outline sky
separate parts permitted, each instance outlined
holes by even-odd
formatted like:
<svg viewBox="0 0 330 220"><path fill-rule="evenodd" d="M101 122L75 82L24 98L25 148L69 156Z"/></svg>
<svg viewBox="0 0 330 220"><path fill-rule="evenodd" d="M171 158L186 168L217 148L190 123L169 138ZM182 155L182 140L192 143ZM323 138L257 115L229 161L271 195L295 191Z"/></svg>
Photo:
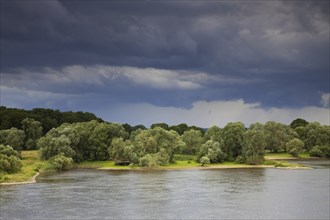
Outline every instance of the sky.
<svg viewBox="0 0 330 220"><path fill-rule="evenodd" d="M309 121L316 121L326 125L330 125L329 33L329 1L236 1L162 0L136 1L132 0L116 1L67 0L31 1L1 0L1 72L0 102L2 106L28 109L37 108L50 108L65 111L89 111L108 121L134 125L141 124L148 126L153 123L164 122L170 125L184 123L207 128L213 125L224 126L227 122L242 121L246 126L256 122L264 123L271 120L288 124L296 118L303 118Z"/></svg>

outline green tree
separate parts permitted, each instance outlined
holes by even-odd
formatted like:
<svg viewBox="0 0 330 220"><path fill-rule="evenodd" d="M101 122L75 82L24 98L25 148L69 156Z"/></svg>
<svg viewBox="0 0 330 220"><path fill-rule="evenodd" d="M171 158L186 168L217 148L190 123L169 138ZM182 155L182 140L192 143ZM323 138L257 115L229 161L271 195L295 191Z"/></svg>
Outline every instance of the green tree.
<svg viewBox="0 0 330 220"><path fill-rule="evenodd" d="M219 142L221 142L222 138L222 129L215 125L214 125L207 129L207 130L204 136L204 142L208 141L209 140L213 140Z"/></svg>
<svg viewBox="0 0 330 220"><path fill-rule="evenodd" d="M12 146L14 150L19 151L21 151L24 143L25 136L24 131L20 130L16 128L13 128L5 130L0 130L0 144Z"/></svg>
<svg viewBox="0 0 330 220"><path fill-rule="evenodd" d="M12 147L8 145L4 145L0 144L0 173L15 173L21 170L22 167L22 163L20 159L19 158L19 153L12 148Z"/></svg>
<svg viewBox="0 0 330 220"><path fill-rule="evenodd" d="M186 131L188 130L188 125L184 123L183 123L169 127L169 129L175 131L180 135L181 135Z"/></svg>
<svg viewBox="0 0 330 220"><path fill-rule="evenodd" d="M314 146L309 152L310 156L316 157L329 158L330 158L330 145L326 146Z"/></svg>
<svg viewBox="0 0 330 220"><path fill-rule="evenodd" d="M62 153L59 154L55 156L50 159L51 162L57 170L68 170L72 168L74 163L72 158L68 157L67 157Z"/></svg>
<svg viewBox="0 0 330 220"><path fill-rule="evenodd" d="M163 157L158 159L167 163L174 162L174 153L181 149L185 148L185 143L181 141L180 137L177 132L173 131L168 131L159 127L155 127L157 128L142 131L135 137L133 143L135 151L138 157L139 158L143 157L148 154L152 155L161 152L161 154L156 155Z"/></svg>
<svg viewBox="0 0 330 220"><path fill-rule="evenodd" d="M109 148L109 153L110 159L115 161L116 164L122 164L124 165L133 163L137 163L137 156L135 152L134 151L134 147L131 141L128 140L124 141L123 138L113 138L112 141L111 145Z"/></svg>
<svg viewBox="0 0 330 220"><path fill-rule="evenodd" d="M24 132L26 136L25 144L25 148L23 149L36 149L38 140L42 135L42 127L40 122L30 118L27 118L22 121L22 127Z"/></svg>
<svg viewBox="0 0 330 220"><path fill-rule="evenodd" d="M211 163L220 163L224 161L226 157L225 153L223 152L222 147L220 143L212 140L210 140L201 146L197 155L197 160L198 162L201 158L206 157L210 160Z"/></svg>
<svg viewBox="0 0 330 220"><path fill-rule="evenodd" d="M295 138L291 140L286 143L286 151L292 155L293 156L298 157L299 155L302 151L304 147L304 142L297 138Z"/></svg>
<svg viewBox="0 0 330 220"><path fill-rule="evenodd" d="M290 123L290 127L293 129L294 129L300 126L304 127L308 125L309 124L306 120L299 118L298 118L294 120Z"/></svg>
<svg viewBox="0 0 330 220"><path fill-rule="evenodd" d="M227 156L227 160L235 160L235 158L241 154L242 147L244 138L245 128L243 123L239 122L234 122L236 123L228 123L224 128L222 131L223 145L223 150L224 152Z"/></svg>
<svg viewBox="0 0 330 220"><path fill-rule="evenodd" d="M111 144L113 138L117 137L121 137L125 139L128 138L128 134L120 124L108 123L99 123L93 130L89 139L89 142L93 149L95 149L95 156L94 160L107 160L109 157L109 153L108 148Z"/></svg>
<svg viewBox="0 0 330 220"><path fill-rule="evenodd" d="M317 146L330 145L330 126L323 125L319 125L321 124L317 122L311 122L305 127L305 131L303 132L304 136L302 137L302 141L303 140L307 150L310 150L312 147Z"/></svg>
<svg viewBox="0 0 330 220"><path fill-rule="evenodd" d="M210 159L209 158L204 156L204 157L201 158L200 161L201 166L205 166L206 164L210 164Z"/></svg>
<svg viewBox="0 0 330 220"><path fill-rule="evenodd" d="M194 129L186 131L181 135L181 138L184 143L185 143L186 147L183 151L184 155L185 154L195 155L198 151L203 141L202 134L199 130L192 130Z"/></svg>
<svg viewBox="0 0 330 220"><path fill-rule="evenodd" d="M159 165L158 160L158 155L156 154L147 154L143 156L144 157L139 158L139 165L143 167L157 167Z"/></svg>
<svg viewBox="0 0 330 220"><path fill-rule="evenodd" d="M155 123L151 125L150 128L153 129L157 127L160 127L166 130L169 130L169 125L165 123Z"/></svg>
<svg viewBox="0 0 330 220"><path fill-rule="evenodd" d="M285 124L275 122L273 121L268 121L264 126L264 133L266 144L266 145L265 149L270 151L271 152L281 152L285 151L285 145L290 139L294 138L292 135L288 134L288 126L284 125Z"/></svg>
<svg viewBox="0 0 330 220"><path fill-rule="evenodd" d="M40 149L41 159L45 159L46 160L50 158L59 154L63 153L64 156L72 158L76 155L75 151L71 148L71 142L69 138L62 134L58 131L54 129L53 129L47 133L45 137L40 138L38 142L38 146Z"/></svg>
<svg viewBox="0 0 330 220"><path fill-rule="evenodd" d="M248 130L245 134L243 144L242 152L242 156L247 164L259 164L263 162L264 160L264 153L265 155L264 149L266 144L264 136L264 134L260 128L260 130L255 128Z"/></svg>

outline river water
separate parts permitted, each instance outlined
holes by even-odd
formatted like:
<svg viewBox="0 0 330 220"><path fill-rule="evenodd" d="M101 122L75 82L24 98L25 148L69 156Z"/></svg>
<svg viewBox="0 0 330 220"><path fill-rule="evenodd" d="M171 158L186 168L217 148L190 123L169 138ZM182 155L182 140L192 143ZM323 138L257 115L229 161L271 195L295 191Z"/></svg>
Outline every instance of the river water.
<svg viewBox="0 0 330 220"><path fill-rule="evenodd" d="M264 169L238 169L204 170L147 171L113 171L75 170L49 175L43 175L37 178L37 184L1 186L0 190L0 219L120 219L329 219L329 186L329 160L308 163L316 169L304 170L295 170L270 168Z"/></svg>

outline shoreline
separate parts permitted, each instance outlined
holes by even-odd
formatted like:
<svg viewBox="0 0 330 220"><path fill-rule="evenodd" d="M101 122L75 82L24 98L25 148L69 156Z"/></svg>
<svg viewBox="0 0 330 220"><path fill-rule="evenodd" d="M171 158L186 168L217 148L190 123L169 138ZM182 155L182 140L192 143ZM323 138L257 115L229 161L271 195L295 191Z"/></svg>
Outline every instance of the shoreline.
<svg viewBox="0 0 330 220"><path fill-rule="evenodd" d="M197 166L175 167L168 166L161 167L163 166L157 167L128 167L130 166L124 167L99 167L95 166L87 167L89 166L83 167L78 166L72 169L88 169L108 171L139 171L137 172L144 171L172 171L179 170L177 171L188 170L219 170L224 169L222 170L229 169L258 169L263 168L288 169L292 170L293 169L305 170L314 168L307 166L297 166L281 167L277 167L274 165L248 165L244 164L240 165L238 164L236 165L217 165ZM16 185L31 184L36 183L36 179L40 174L40 172L36 172L36 174L29 181L17 182L6 182L0 183L0 186L12 185ZM314 158L303 159L299 158L291 158L290 161L299 160L315 160ZM281 158L271 158L273 159L268 158L268 160L288 160ZM323 160L323 158L317 158L316 160Z"/></svg>
<svg viewBox="0 0 330 220"><path fill-rule="evenodd" d="M36 179L40 174L41 173L37 172L36 173L32 178L30 181L16 182L10 182L0 183L1 187L3 185L16 185L31 184L36 183Z"/></svg>
<svg viewBox="0 0 330 220"><path fill-rule="evenodd" d="M95 169L99 170L120 171L161 171L172 170L170 171L177 170L211 170L232 169L255 169L266 168L287 169L314 169L310 167L281 167L276 167L273 165L233 165L229 166L223 165L218 166L210 165L211 166L207 166L201 167L203 166L181 167L148 167L142 168L144 167L126 168L116 168L112 167L86 168L77 168L80 169Z"/></svg>
<svg viewBox="0 0 330 220"><path fill-rule="evenodd" d="M190 167L177 167L179 168L171 167L146 167L126 168L118 168L108 167L94 168L90 168L93 169L101 170L118 171L172 171L179 170L177 171L188 170L203 170L232 169L247 169L266 168L275 168L274 166L268 165L260 165L258 166L253 166L249 167L245 166L218 166ZM83 168L78 168L81 169L85 169Z"/></svg>

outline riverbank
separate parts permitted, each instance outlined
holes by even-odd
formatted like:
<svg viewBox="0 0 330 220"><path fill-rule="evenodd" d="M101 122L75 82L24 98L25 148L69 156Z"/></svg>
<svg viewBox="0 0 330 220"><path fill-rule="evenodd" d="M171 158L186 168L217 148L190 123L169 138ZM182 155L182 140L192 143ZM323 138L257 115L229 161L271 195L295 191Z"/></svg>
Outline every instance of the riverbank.
<svg viewBox="0 0 330 220"><path fill-rule="evenodd" d="M16 185L29 184L36 183L36 179L38 175L39 177L39 174L41 173L37 172L36 173L32 178L30 181L16 182L10 182L0 183L0 185Z"/></svg>
<svg viewBox="0 0 330 220"><path fill-rule="evenodd" d="M227 162L214 164L210 164L202 166L195 161L186 160L188 161L180 160L182 161L176 161L175 163L164 166L152 167L127 166L116 166L113 161L99 161L85 162L78 164L76 164L75 168L84 169L84 168L89 169L112 170L116 170L120 171L127 170L134 171L157 170L195 170L218 169L240 169L247 168L245 169L254 168L270 168L293 169L312 169L309 167L307 167L301 164L291 163L284 161L270 160L266 160L263 164L257 165L240 164L233 162Z"/></svg>
<svg viewBox="0 0 330 220"><path fill-rule="evenodd" d="M167 166L151 167L127 166L116 166L114 161L92 161L75 164L74 168L85 169L114 170L142 171L149 170L197 170L220 169L234 169L269 168L294 169L311 169L311 168L300 164L292 163L295 160L309 160L320 159L318 158L313 158L308 155L304 155L300 158L293 157L288 154L283 153L281 154L266 154L264 163L260 165L255 165L241 164L233 162L227 162L216 164L210 164L202 166L197 162L191 158L191 155L178 155L176 163L165 165ZM22 160L23 166L20 172L13 174L4 174L0 175L0 185L26 184L35 183L36 179L40 172L49 172L54 171L53 165L48 161L42 161L38 159L38 151L22 151Z"/></svg>
<svg viewBox="0 0 330 220"><path fill-rule="evenodd" d="M12 174L0 174L0 185L19 184L27 184L34 183L36 179L40 172L53 171L54 171L54 168L52 164L48 161L42 161L38 159L38 152L37 150L34 150L30 151L22 151L21 153L23 166L20 172Z"/></svg>

